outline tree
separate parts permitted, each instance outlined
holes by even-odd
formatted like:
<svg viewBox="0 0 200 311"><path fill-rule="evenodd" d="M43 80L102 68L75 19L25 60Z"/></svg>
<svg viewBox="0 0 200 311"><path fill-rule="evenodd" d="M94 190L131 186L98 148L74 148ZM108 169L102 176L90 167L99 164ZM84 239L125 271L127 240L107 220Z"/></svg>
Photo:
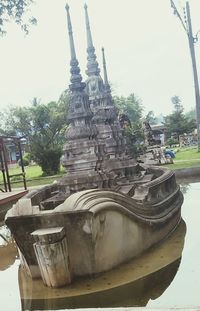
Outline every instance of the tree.
<svg viewBox="0 0 200 311"><path fill-rule="evenodd" d="M158 124L158 120L153 111L152 110L148 112L145 118L147 122L151 124L151 125L155 125Z"/></svg>
<svg viewBox="0 0 200 311"><path fill-rule="evenodd" d="M33 104L29 107L13 107L6 113L4 118L5 122L5 130L7 133L12 131L16 136L25 136L30 147L30 151L33 158L41 167L44 175L50 175L55 174L59 171L60 163L60 159L62 152L62 147L64 140L64 135L66 128L67 110L63 103L51 102L47 104Z"/></svg>
<svg viewBox="0 0 200 311"><path fill-rule="evenodd" d="M114 103L118 109L120 113L122 113L128 116L133 126L134 123L138 123L142 116L142 114L143 108L141 104L141 100L135 96L136 95L132 93L128 97L120 96L122 97L114 96Z"/></svg>
<svg viewBox="0 0 200 311"><path fill-rule="evenodd" d="M14 20L27 34L29 27L30 24L35 24L37 20L33 17L29 17L25 22L25 12L26 14L30 5L35 1L31 0L0 0L0 34L6 34L5 25L9 20Z"/></svg>
<svg viewBox="0 0 200 311"><path fill-rule="evenodd" d="M194 108L189 111L185 113L186 118L188 118L190 120L196 120L196 111Z"/></svg>
<svg viewBox="0 0 200 311"><path fill-rule="evenodd" d="M168 138L169 138L173 136L174 138L179 139L179 135L186 133L190 133L192 130L196 128L196 124L195 120L187 117L184 113L184 109L182 105L181 100L178 96L175 96L171 99L174 106L174 110L173 113L165 117L166 133Z"/></svg>
<svg viewBox="0 0 200 311"><path fill-rule="evenodd" d="M143 141L142 117L142 113L143 109L141 102L141 100L134 95L136 94L131 94L127 97L122 97L114 96L114 103L118 109L119 111L119 116L120 118L120 114L124 119L128 118L129 122L126 122L130 124L124 128L124 134L128 143L130 152L133 157L135 157L140 153L141 145L141 141Z"/></svg>

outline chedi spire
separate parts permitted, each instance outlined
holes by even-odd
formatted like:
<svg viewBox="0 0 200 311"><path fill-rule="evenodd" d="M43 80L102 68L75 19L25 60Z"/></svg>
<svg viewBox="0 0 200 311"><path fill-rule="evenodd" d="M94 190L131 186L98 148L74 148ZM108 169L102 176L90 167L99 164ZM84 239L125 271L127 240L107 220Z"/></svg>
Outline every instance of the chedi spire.
<svg viewBox="0 0 200 311"><path fill-rule="evenodd" d="M103 65L104 81L104 86L105 90L107 93L111 93L110 85L108 81L107 71L106 64L104 49L102 46L102 53Z"/></svg>
<svg viewBox="0 0 200 311"><path fill-rule="evenodd" d="M70 90L69 101L69 107L68 120L70 124L66 131L66 143L64 146L63 151L62 164L69 173L75 174L79 171L90 170L94 171L98 158L99 157L95 154L96 148L96 143L94 139L96 137L97 133L95 126L91 125L91 119L93 114L90 108L88 96L85 91L85 83L82 82L82 77L80 73L80 68L76 56L71 20L69 11L69 7L70 6L66 5L69 39L71 58L70 62L71 82L69 86ZM64 185L66 183L63 181Z"/></svg>
<svg viewBox="0 0 200 311"><path fill-rule="evenodd" d="M76 57L75 47L74 42L72 27L68 3L66 6L67 15L68 29L69 38L70 50L71 57L70 64L71 68L70 70L71 74L71 78L70 79L71 83L69 86L71 92L70 97L70 103L68 120L71 122L73 119L76 125L79 119L83 125L83 120L81 119L86 119L91 118L92 114L91 110L89 106L89 100L87 95L84 90L85 88L85 83L82 82L82 77L80 73L80 70L78 61ZM87 120L86 121L88 124Z"/></svg>
<svg viewBox="0 0 200 311"><path fill-rule="evenodd" d="M80 89L84 89L85 85L86 84L82 82L82 77L80 73L80 70L78 61L76 57L76 54L74 42L72 27L70 14L69 11L69 6L70 5L66 4L67 17L68 29L69 38L70 50L71 57L70 64L71 68L70 70L71 76L70 80L72 84L69 86L70 90Z"/></svg>
<svg viewBox="0 0 200 311"><path fill-rule="evenodd" d="M88 13L87 9L87 5L86 4L84 5L85 13L86 33L87 35L87 54L88 54L87 58L88 62L87 63L87 67L86 74L89 76L96 75L98 76L100 72L100 70L98 66L98 62L96 60L95 49L93 43L90 26Z"/></svg>

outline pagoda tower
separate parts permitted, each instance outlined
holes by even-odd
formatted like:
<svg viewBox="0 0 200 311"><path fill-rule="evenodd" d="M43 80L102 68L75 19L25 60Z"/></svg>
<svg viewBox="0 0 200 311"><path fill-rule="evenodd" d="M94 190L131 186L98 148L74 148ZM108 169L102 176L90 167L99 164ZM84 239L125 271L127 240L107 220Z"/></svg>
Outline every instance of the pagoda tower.
<svg viewBox="0 0 200 311"><path fill-rule="evenodd" d="M91 122L93 115L93 113L90 108L88 95L85 91L85 84L82 80L78 61L76 55L71 21L68 4L66 5L68 28L69 39L71 60L70 61L71 84L69 86L70 91L69 106L69 113L68 118L69 126L66 131L66 143L63 150L62 164L68 173L73 174L88 172L94 172L97 168L98 163L102 158L102 145L96 140L97 134L97 127Z"/></svg>
<svg viewBox="0 0 200 311"><path fill-rule="evenodd" d="M87 68L86 73L88 77L86 81L86 86L85 90L89 97L90 106L92 111L94 115L92 118L92 123L96 124L98 131L98 135L97 137L99 141L105 141L105 154L107 155L107 159L116 158L122 155L124 150L123 145L123 139L122 130L119 123L117 116L117 110L113 103L110 87L108 82L106 66L105 57L103 53L104 77L104 82L100 74L100 71L98 63L96 59L95 49L93 43L88 13L87 6L86 3L84 7L85 11L86 37L87 37Z"/></svg>

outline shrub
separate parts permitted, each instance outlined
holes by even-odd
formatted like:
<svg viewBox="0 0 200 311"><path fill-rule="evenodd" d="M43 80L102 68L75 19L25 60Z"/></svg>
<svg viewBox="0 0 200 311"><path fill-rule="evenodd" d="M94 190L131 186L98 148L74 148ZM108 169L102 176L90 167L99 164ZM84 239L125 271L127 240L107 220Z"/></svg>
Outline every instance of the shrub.
<svg viewBox="0 0 200 311"><path fill-rule="evenodd" d="M169 138L166 143L168 145L171 147L172 145L176 145L180 143L179 142L178 139L173 138Z"/></svg>
<svg viewBox="0 0 200 311"><path fill-rule="evenodd" d="M57 174L60 170L60 158L62 154L62 152L61 148L57 147L53 147L55 148L45 149L41 150L41 153L37 155L36 155L35 159L39 166L41 166L43 172L43 176L49 176Z"/></svg>
<svg viewBox="0 0 200 311"><path fill-rule="evenodd" d="M31 160L31 156L30 153L25 153L22 159L23 159L23 164L24 166L28 166L29 165ZM18 165L21 166L21 159L18 160Z"/></svg>

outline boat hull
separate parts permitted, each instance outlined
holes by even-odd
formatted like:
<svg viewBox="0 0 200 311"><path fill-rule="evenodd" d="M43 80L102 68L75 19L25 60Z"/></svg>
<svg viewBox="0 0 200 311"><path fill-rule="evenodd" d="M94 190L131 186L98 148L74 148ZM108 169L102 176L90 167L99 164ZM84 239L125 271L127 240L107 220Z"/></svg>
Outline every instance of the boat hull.
<svg viewBox="0 0 200 311"><path fill-rule="evenodd" d="M179 195L173 203L169 201L170 207L169 212L164 216L160 218L146 218L139 217L135 213L119 208L117 210L115 205L111 205L110 208L101 209L95 213L85 210L51 213L35 215L7 218L6 223L12 232L17 245L23 258L22 262L25 268L29 270L32 277L40 277L40 273L37 260L33 246L35 242L31 234L34 231L43 228L65 227L65 229L72 277L83 275L94 274L111 269L119 264L137 256L150 247L168 236L177 226L181 218L180 208L182 203L182 195Z"/></svg>
<svg viewBox="0 0 200 311"><path fill-rule="evenodd" d="M33 278L42 278L46 285L54 287L62 286L71 282L76 276L92 275L109 270L139 255L152 246L169 236L181 221L181 206L183 202L183 196L176 182L174 173L169 170L163 170L156 168L150 168L150 175L152 171L156 177L151 182L123 185L115 189L91 189L80 191L70 195L67 199L51 210L43 210L38 206L47 194L55 193L55 185L47 187L20 200L7 214L6 223L13 235L19 250L22 265L28 274Z"/></svg>

